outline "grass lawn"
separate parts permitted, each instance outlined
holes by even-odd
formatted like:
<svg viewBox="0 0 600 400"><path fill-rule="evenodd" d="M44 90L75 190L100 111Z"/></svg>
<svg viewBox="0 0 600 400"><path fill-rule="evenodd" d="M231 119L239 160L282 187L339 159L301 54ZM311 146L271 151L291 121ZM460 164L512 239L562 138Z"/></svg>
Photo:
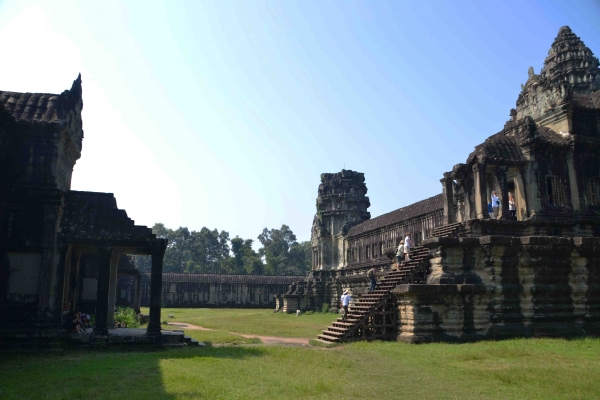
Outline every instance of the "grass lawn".
<svg viewBox="0 0 600 400"><path fill-rule="evenodd" d="M171 322L184 322L212 329L249 334L268 336L291 337L314 338L337 318L338 314L326 313L304 314L298 317L294 314L275 313L270 309L178 309L166 308L161 310L161 320ZM148 308L142 308L142 313L149 314ZM175 318L168 318L168 314L173 314Z"/></svg>
<svg viewBox="0 0 600 400"><path fill-rule="evenodd" d="M59 399L138 399L308 399L553 399L596 399L600 391L600 339L565 340L547 339L519 339L507 341L466 344L442 344L410 345L392 342L360 342L329 349L253 345L178 349L150 352L132 351L68 350L62 353L28 354L0 354L0 399L40 398ZM227 333L231 331L277 336L275 332L263 330L267 316L282 322L278 332L289 332L291 324L304 323L308 338L314 336L313 326L317 319L275 314L263 314L257 310L197 310L203 319L205 311L220 320L213 325L178 317L173 320L224 329L213 331L189 331L202 340L202 335L211 335L215 343L234 343L240 336ZM238 323L235 328L229 328L223 321L228 319ZM251 332L240 327L253 326L258 330ZM247 322L238 321L245 313ZM221 311L224 315L223 319L217 316Z"/></svg>

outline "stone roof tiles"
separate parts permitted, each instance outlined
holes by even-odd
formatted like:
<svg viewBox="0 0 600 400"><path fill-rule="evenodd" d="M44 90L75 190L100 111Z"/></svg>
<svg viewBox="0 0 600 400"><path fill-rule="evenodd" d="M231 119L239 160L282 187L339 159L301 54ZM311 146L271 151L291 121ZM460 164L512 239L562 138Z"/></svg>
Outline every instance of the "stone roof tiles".
<svg viewBox="0 0 600 400"><path fill-rule="evenodd" d="M352 227L348 233L348 237L352 237L381 228L424 215L436 211L443 209L443 198L442 194L440 194L412 204L363 222Z"/></svg>
<svg viewBox="0 0 600 400"><path fill-rule="evenodd" d="M525 160L514 137L506 136L504 132L500 132L493 135L488 138L482 143L475 147L475 149L468 157L467 163L469 163L475 158L486 158L492 161L514 161L519 162Z"/></svg>
<svg viewBox="0 0 600 400"><path fill-rule="evenodd" d="M67 117L69 112L77 108L81 108L82 102L81 75L73 83L72 88L60 94L34 93L23 93L4 91L0 91L0 107L5 109L14 119L18 121L44 123L66 123Z"/></svg>

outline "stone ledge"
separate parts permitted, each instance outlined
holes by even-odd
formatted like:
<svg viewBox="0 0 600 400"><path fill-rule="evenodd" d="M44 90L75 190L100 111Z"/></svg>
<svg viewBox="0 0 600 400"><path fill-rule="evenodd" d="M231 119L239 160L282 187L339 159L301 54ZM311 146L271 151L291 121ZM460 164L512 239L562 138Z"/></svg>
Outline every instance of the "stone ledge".
<svg viewBox="0 0 600 400"><path fill-rule="evenodd" d="M390 292L395 295L416 294L457 294L486 293L486 286L481 284L414 284L402 284L404 285L399 285Z"/></svg>
<svg viewBox="0 0 600 400"><path fill-rule="evenodd" d="M557 246L600 247L600 238L594 237L572 237L550 236L513 236L491 235L476 237L452 237L428 238L423 241L423 246L432 249L439 247L454 247L458 246L467 247L473 247L483 245L501 245L510 246L514 245L537 246Z"/></svg>

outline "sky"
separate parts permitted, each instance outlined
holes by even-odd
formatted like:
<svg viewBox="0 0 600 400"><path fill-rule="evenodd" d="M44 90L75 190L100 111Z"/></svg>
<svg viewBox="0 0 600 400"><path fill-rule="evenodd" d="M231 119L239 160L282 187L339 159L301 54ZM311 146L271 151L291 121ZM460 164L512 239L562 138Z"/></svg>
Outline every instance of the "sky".
<svg viewBox="0 0 600 400"><path fill-rule="evenodd" d="M300 241L309 240L321 173L336 173L345 168L365 173L372 218L440 193L442 174L465 160L475 146L502 129L532 66L537 74L560 27L568 24L595 54L600 56L600 0L538 1L305 1L112 1L93 2L71 1L0 0L0 91L59 93L70 88L78 73L82 73L84 138L82 156L74 167L72 189L114 193L118 204L136 223L151 226L160 221L170 228L217 229L254 240L264 230L288 225Z"/></svg>

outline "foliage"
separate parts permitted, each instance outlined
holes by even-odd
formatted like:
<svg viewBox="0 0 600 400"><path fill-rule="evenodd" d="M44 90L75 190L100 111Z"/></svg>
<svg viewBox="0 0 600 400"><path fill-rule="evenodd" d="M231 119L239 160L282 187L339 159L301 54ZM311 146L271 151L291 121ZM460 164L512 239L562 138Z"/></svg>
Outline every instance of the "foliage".
<svg viewBox="0 0 600 400"><path fill-rule="evenodd" d="M169 229L161 223L156 223L152 229L158 237L168 239L168 245L163 262L163 272L176 272L238 274L303 275L310 269L311 251L310 242L297 243L296 237L288 226L283 225L281 229L268 230L266 227L258 238L263 247L257 252L252 248L254 240L237 237L231 239L228 232L208 229L204 227L199 231L191 231L185 227L181 227L176 230ZM151 256L135 256L135 264L140 271L149 272L151 268Z"/></svg>
<svg viewBox="0 0 600 400"><path fill-rule="evenodd" d="M265 258L266 262L265 270L267 274L274 275L302 275L311 268L309 251L310 249L310 242L298 243L294 234L287 225L282 225L281 229L275 229L269 230L265 228L258 238L263 246L259 251L259 255Z"/></svg>
<svg viewBox="0 0 600 400"><path fill-rule="evenodd" d="M323 303L322 308L322 313L329 313L330 309L330 307L328 303Z"/></svg>
<svg viewBox="0 0 600 400"><path fill-rule="evenodd" d="M119 328L138 328L140 325L139 320L137 315L133 309L129 307L118 307L114 317L115 322L115 326Z"/></svg>

